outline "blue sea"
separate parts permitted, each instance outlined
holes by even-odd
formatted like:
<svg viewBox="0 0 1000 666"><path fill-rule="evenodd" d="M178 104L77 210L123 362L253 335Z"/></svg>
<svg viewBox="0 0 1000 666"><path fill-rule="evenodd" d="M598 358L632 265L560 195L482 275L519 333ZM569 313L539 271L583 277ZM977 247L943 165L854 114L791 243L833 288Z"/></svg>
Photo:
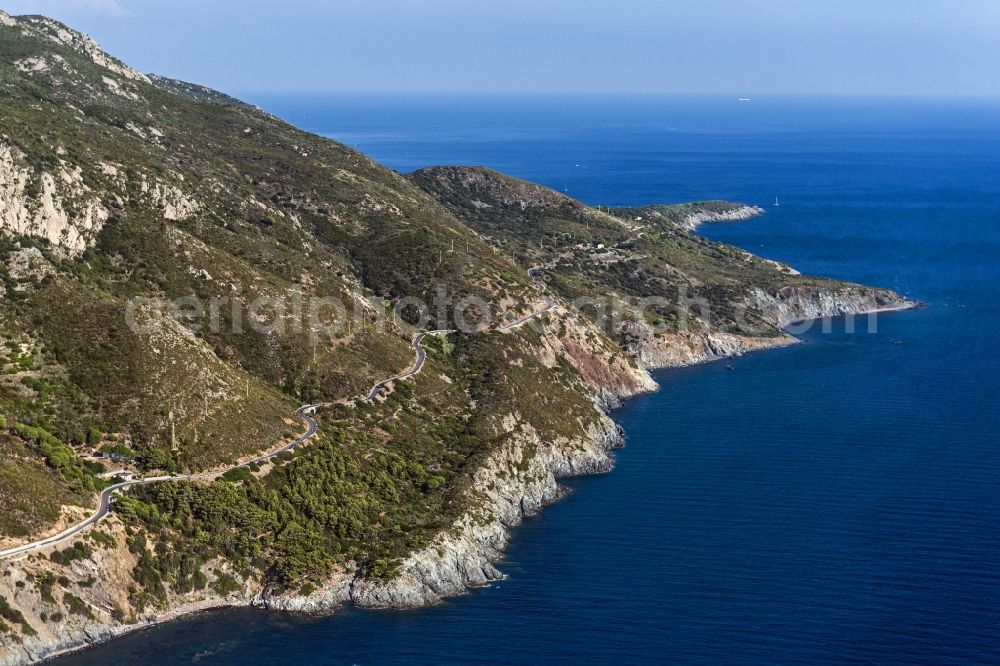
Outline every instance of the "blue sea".
<svg viewBox="0 0 1000 666"><path fill-rule="evenodd" d="M811 330L801 345L739 358L730 372L721 363L656 373L662 391L633 400L614 414L629 436L612 473L569 481L570 495L518 528L501 567L506 580L436 607L408 612L346 611L324 619L251 611L205 612L61 660L59 664L507 664L1000 664L1000 309L1000 101L869 98L757 98L741 103L730 97L254 97L253 102L305 129L345 142L402 172L434 164L482 164L556 188L591 204L616 205L723 198L764 205L768 214L748 222L704 227L701 233L813 273L890 287L928 304L925 309L879 316L876 331Z"/></svg>

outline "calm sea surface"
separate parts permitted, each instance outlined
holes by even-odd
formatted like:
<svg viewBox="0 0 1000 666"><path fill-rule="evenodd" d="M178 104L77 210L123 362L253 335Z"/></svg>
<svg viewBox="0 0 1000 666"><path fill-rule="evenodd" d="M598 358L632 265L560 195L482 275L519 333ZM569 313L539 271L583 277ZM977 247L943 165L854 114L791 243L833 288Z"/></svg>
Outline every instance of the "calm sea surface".
<svg viewBox="0 0 1000 666"><path fill-rule="evenodd" d="M347 612L319 620L253 611L214 612L186 618L62 660L59 664L595 664L628 663L736 664L964 664L1000 662L1000 352L1000 102L887 99L757 99L745 104L729 98L500 98L470 97L256 98L252 101L308 130L340 140L401 171L437 164L482 164L559 189L592 204L637 204L723 197L769 206L763 219L703 229L705 234L814 273L890 287L930 304L925 310L880 316L877 333L808 332L805 344L737 359L732 373L719 364L658 373L663 391L633 400L615 415L630 437L613 473L568 482L574 492L518 529L502 566L507 580L433 608L408 612Z"/></svg>

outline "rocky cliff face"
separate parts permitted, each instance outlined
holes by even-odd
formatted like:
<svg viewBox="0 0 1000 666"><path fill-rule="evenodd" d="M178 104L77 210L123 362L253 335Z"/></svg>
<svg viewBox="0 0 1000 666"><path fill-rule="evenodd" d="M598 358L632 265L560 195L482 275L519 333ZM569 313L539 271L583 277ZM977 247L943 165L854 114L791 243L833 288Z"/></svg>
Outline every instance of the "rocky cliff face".
<svg viewBox="0 0 1000 666"><path fill-rule="evenodd" d="M24 154L0 141L0 233L41 237L68 254L79 254L92 242L110 215L98 198L83 181L79 170L64 162L52 172L36 172L25 165Z"/></svg>
<svg viewBox="0 0 1000 666"><path fill-rule="evenodd" d="M134 586L132 574L139 557L128 548L126 532L120 521L113 517L102 523L101 532L107 535L106 547L93 547L88 556L62 565L49 560L47 556L32 556L0 564L0 596L10 601L33 630L22 634L19 639L0 633L0 666L15 666L37 662L63 652L106 641L139 628L201 609L227 605L234 606L249 605L257 591L250 585L242 585L238 591L225 595L215 592L210 584L206 589L172 596L169 611L151 612L130 616L123 610L130 607L129 592ZM209 566L212 581L224 574L239 577L226 562L216 561Z"/></svg>
<svg viewBox="0 0 1000 666"><path fill-rule="evenodd" d="M216 561L208 570L213 580L226 573L241 582L238 591L220 595L211 588L171 597L168 611L127 618L117 609L128 608L127 592L137 557L126 548L123 527L113 518L108 523L117 545L61 569L74 593L85 602L90 613L70 614L59 623L46 623L40 616L67 606L66 595L46 601L33 581L52 564L35 558L3 564L0 593L24 609L32 609L29 622L46 630L16 641L0 637L0 666L29 663L65 650L107 640L140 627L208 607L253 605L286 611L326 613L348 603L364 608L416 608L497 580L503 575L497 565L509 541L510 531L528 516L560 497L560 477L605 472L613 466L612 450L624 444L623 434L606 412L621 400L657 388L646 368L678 367L795 343L796 339L788 334L752 337L718 331L655 333L645 321L633 322L628 331L633 362L585 319L561 306L546 321L536 324L533 348L538 359L550 368L564 361L574 367L592 391L598 416L579 437L546 441L514 412L497 421L497 428L507 439L476 471L467 498L469 509L429 545L406 557L399 575L388 580L364 578L351 562L333 574L323 586L304 596L294 592L274 597L263 594L259 584L242 582L225 562ZM829 317L904 308L913 305L891 291L846 285L841 287L791 287L772 292L752 289L751 302L778 327L806 318Z"/></svg>
<svg viewBox="0 0 1000 666"><path fill-rule="evenodd" d="M14 240L0 269L0 295L25 291L88 250L105 263L101 290L84 292L107 297L120 274L159 295L166 273L187 292L215 293L216 280L232 293L241 279L275 290L321 282L324 296L334 282L367 287L386 301L426 290L445 275L458 293L480 293L504 306L530 301L536 293L523 267L551 266L551 293L564 299L557 308L513 333L530 349L531 372L558 370L533 395L546 398L556 383L576 399L568 427L543 436L529 421L527 404L491 403L489 415L499 442L472 472L461 469L465 511L426 546L409 553L392 579L365 578L357 562L343 561L315 592L305 588L275 596L219 558L198 565L204 585L176 593L177 576L150 575L155 547L138 521L127 530L115 515L80 537L82 555L53 557L54 549L0 565L0 629L0 666L28 663L205 607L252 605L294 611L329 612L348 602L364 608L409 608L430 604L501 577L497 565L514 526L560 495L559 477L607 471L624 437L607 413L624 399L657 388L647 369L687 365L795 342L776 327L802 319L907 307L909 303L888 291L799 278L790 268L685 233L703 223L749 219L762 209L722 201L601 211L544 188L481 169L445 168L420 171L407 181L345 147L306 135L215 91L141 74L105 54L90 39L47 19L0 14L1 50L0 79L21 97L8 96L0 120L0 236ZM268 391L254 403L239 398L260 380L286 391L285 373L296 357L274 354L252 377L243 372L275 347L299 349L300 340L267 338L260 346L214 345L179 325L169 336L138 344L130 377L142 379L114 396L143 394L151 414L187 391L197 404L171 408L176 415L208 413L191 385L212 386L212 399L237 405L219 416L220 433L246 427L249 440L265 429L254 415L286 408ZM771 326L760 337L728 332L721 323L686 332L659 333L641 317L621 331L600 331L568 303L573 297L619 289L635 296L662 296L675 287L701 289L723 309L740 299ZM383 371L368 351L391 358L403 340L358 337L357 348L344 341L346 363L314 378L318 387L354 380L364 366ZM146 584L161 586L164 611L137 612ZM111 348L113 373L87 382L95 392L120 374L121 340ZM74 308L72 326L52 326L57 347L82 318ZM43 237L53 253L20 242ZM65 283L84 288L83 276L73 271ZM57 135L34 126L44 121Z"/></svg>
<svg viewBox="0 0 1000 666"><path fill-rule="evenodd" d="M560 495L557 477L602 472L612 468L610 450L623 444L622 435L611 419L605 416L583 438L573 441L543 442L531 428L517 429L518 417L513 413L506 421L512 435L509 444L496 452L476 473L472 496L476 499L472 509L435 543L411 555L404 563L401 576L388 581L360 580L350 590L353 604L366 608L408 608L422 606L501 578L502 574L495 566L508 542L510 530L520 524L524 516L534 513Z"/></svg>
<svg viewBox="0 0 1000 666"><path fill-rule="evenodd" d="M517 414L509 414L503 426L511 435L507 445L498 451L476 472L474 486L470 493L470 509L431 545L409 555L398 577L385 581L338 574L328 586L308 597L288 596L267 601L270 608L310 612L326 612L349 602L364 608L413 608L431 604L502 578L497 565L509 540L511 529L560 495L559 477L605 472L613 466L611 451L623 445L625 436L604 411L597 425L576 441L543 442L532 428L519 428ZM629 373L616 366L591 343L583 355L576 345L579 338L593 338L593 329L575 319L572 332L543 337L542 356L570 358L577 368L600 367L599 376L610 383L594 392L599 403L608 405L656 387L645 368L679 367L796 343L794 336L749 337L719 332L654 335L646 325L637 325L634 352L643 365ZM800 289L770 295L759 289L754 296L775 323L782 325L806 318L830 317L912 307L911 303L888 290L851 287L837 292L824 289Z"/></svg>
<svg viewBox="0 0 1000 666"><path fill-rule="evenodd" d="M764 337L750 337L721 332L699 331L671 332L657 335L651 332L645 322L630 326L630 333L633 341L631 345L634 353L648 367L657 369L687 366L727 358L741 356L749 352L780 347L796 343L796 339L789 335L783 335Z"/></svg>
<svg viewBox="0 0 1000 666"><path fill-rule="evenodd" d="M624 434L607 413L607 409L632 396L657 389L645 368L631 363L587 321L559 307L548 322L538 322L534 330L540 334L533 347L538 358L549 368L566 361L578 370L594 394L595 420L576 437L547 441L516 412L497 419L497 431L507 439L476 471L466 498L469 509L431 544L411 554L402 564L400 575L389 580L368 579L344 572L337 573L323 588L308 596L288 595L258 601L273 609L324 613L348 602L363 608L413 608L427 605L500 579L502 574L496 565L509 541L510 531L523 520L560 496L559 478L604 472L613 468L612 450L624 445Z"/></svg>
<svg viewBox="0 0 1000 666"><path fill-rule="evenodd" d="M772 335L748 336L717 330L693 330L663 333L656 333L647 322L640 320L631 323L625 331L631 353L647 368L667 368L684 366L726 358L740 356L749 352L785 346L798 342L795 337L784 330ZM797 322L806 322L803 326L812 326L814 320L851 315L857 316L910 308L916 305L892 291L851 285L835 288L825 287L787 286L772 293L759 288L751 289L750 304L759 310L774 327L783 329Z"/></svg>
<svg viewBox="0 0 1000 666"><path fill-rule="evenodd" d="M657 386L644 365L623 352L619 346L598 330L596 326L577 313L560 306L548 324L542 321L531 322L530 326L541 334L538 344L534 347L536 356L546 367L554 367L561 362L568 362L578 372L599 405L605 409L616 408L624 400L637 395L655 390Z"/></svg>
<svg viewBox="0 0 1000 666"><path fill-rule="evenodd" d="M836 289L823 287L789 286L770 292L757 288L751 290L751 299L755 306L779 326L784 327L798 321L850 315L871 314L879 312L914 308L914 303L890 290L851 285Z"/></svg>
<svg viewBox="0 0 1000 666"><path fill-rule="evenodd" d="M496 566L509 540L511 529L561 495L558 478L607 471L612 467L611 450L623 445L623 433L606 414L582 438L545 443L530 426L523 427L517 414L509 414L502 422L509 436L507 444L495 451L476 472L469 494L470 509L430 545L411 554L403 563L400 575L387 581L338 574L322 589L307 597L287 596L266 600L266 606L276 609L312 612L330 611L347 602L363 608L414 608L424 606L500 579L502 575Z"/></svg>
<svg viewBox="0 0 1000 666"><path fill-rule="evenodd" d="M89 36L69 29L59 22L43 16L22 16L15 18L0 12L0 24L11 27L17 27L26 35L39 36L69 48L89 59L95 64L109 72L128 80L150 83L150 79L144 74L130 67L110 56Z"/></svg>

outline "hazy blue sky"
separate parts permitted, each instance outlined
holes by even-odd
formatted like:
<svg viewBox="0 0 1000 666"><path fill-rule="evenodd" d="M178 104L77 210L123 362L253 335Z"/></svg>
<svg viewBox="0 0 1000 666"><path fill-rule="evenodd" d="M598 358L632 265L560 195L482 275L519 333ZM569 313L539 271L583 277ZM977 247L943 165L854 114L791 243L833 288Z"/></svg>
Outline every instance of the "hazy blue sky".
<svg viewBox="0 0 1000 666"><path fill-rule="evenodd" d="M285 0L0 0L0 6L9 13L46 13L94 35L109 51L139 68L232 91L611 91L760 93L764 92L1000 95L1000 0Z"/></svg>

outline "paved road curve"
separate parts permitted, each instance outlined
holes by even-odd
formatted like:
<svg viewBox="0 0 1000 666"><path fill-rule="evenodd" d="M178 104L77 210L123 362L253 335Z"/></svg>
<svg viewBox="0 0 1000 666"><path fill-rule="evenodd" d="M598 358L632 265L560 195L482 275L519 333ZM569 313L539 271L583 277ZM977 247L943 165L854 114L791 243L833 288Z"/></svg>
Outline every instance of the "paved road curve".
<svg viewBox="0 0 1000 666"><path fill-rule="evenodd" d="M455 332L453 329L440 329L432 331L424 332L417 335L413 341L412 346L415 352L415 361L413 366L405 372L375 384L365 398L365 400L370 401L374 400L387 385L397 380L405 379L413 376L417 374L421 371L426 360L426 352L422 346L423 340L430 335L445 335Z"/></svg>
<svg viewBox="0 0 1000 666"><path fill-rule="evenodd" d="M128 488L163 481L211 481L230 471L269 461L282 453L292 450L315 436L318 427L311 415L320 407L326 406L330 403L304 405L295 412L306 424L306 430L294 440L281 448L221 471L185 475L153 477L122 482L108 487L101 492L99 507L93 515L57 534L47 538L0 552L0 560L22 556L62 542L80 534L103 520L110 512L115 494ZM407 371L376 383L364 398L365 402L374 400L386 386L395 381L409 378L421 372L426 360L426 351L422 345L425 338L431 335L446 335L455 331L451 329L439 329L418 334L411 343L415 353L415 362ZM556 307L556 302L550 298L544 308L514 322L497 328L498 332L512 330ZM534 268L528 272L541 292L545 287L534 275Z"/></svg>
<svg viewBox="0 0 1000 666"><path fill-rule="evenodd" d="M315 436L317 429L317 423L310 415L316 406L306 405L299 408L296 413L307 425L306 430L293 441L276 450L222 471L184 475L152 477L122 482L105 488L100 495L99 507L94 514L77 524L55 535L32 543L2 551L0 551L0 560L26 555L30 553L61 542L78 535L105 518L110 512L114 494L128 488L163 481L211 481L234 469L243 468L270 460L282 453L291 450Z"/></svg>
<svg viewBox="0 0 1000 666"><path fill-rule="evenodd" d="M546 305L541 309L517 320L509 324L500 326L496 329L501 332L505 332L513 330L536 318L545 314L557 307L558 303L552 297L547 297ZM533 267L528 269L527 273L534 283L537 290L543 294L546 292L546 287L543 281L536 276L537 271L541 270L544 266Z"/></svg>

